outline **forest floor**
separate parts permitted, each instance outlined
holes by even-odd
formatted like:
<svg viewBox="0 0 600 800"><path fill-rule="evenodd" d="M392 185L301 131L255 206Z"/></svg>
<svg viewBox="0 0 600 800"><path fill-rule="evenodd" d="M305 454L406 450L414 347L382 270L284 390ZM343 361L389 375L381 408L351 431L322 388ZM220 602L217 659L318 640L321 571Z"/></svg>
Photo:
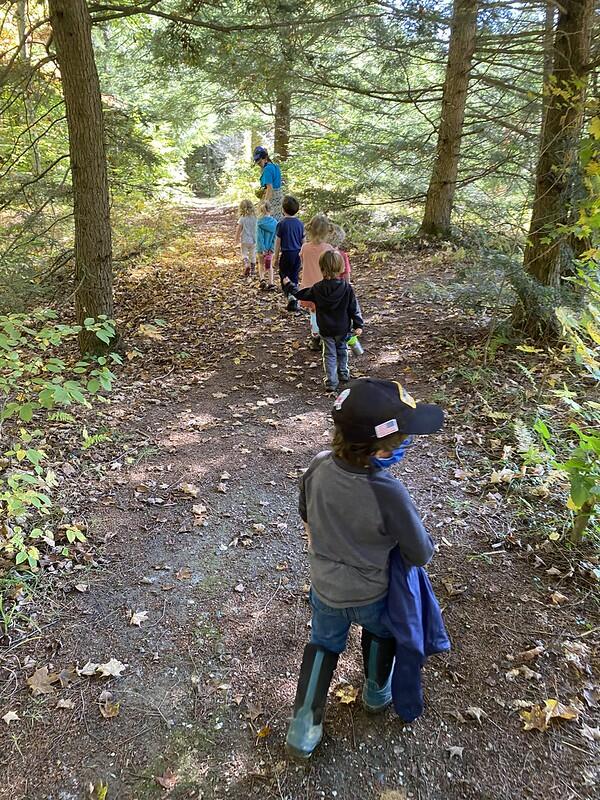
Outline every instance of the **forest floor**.
<svg viewBox="0 0 600 800"><path fill-rule="evenodd" d="M182 250L177 244L156 263L123 271L118 282L118 306L131 348L113 394L100 413L113 442L99 447L97 460L110 458L107 471L64 467L68 504L77 508L99 550L90 568L39 584L36 632L11 638L1 657L0 717L12 711L19 717L1 729L0 797L4 800L143 800L154 798L329 800L516 800L521 797L560 800L593 797L598 787L597 696L591 686L598 635L589 585L562 546L529 544L495 480L490 486L477 455L505 422L468 413L480 391L454 368L464 352L486 338L486 326L449 302L436 303L411 290L424 280L444 284L455 267L430 251L404 250L375 259L353 253L354 280L366 319L363 356L352 363L354 373L401 379L416 397L440 401L448 412L446 430L415 445L399 470L440 547L429 569L454 646L450 655L431 659L423 673L427 711L417 722L405 726L390 710L377 719L366 715L348 687L360 687L362 668L356 631L334 677L323 742L307 767L285 760L284 742L302 651L309 634L306 545L297 511L297 479L314 454L328 446L330 398L323 393L320 358L306 349L307 319L285 313L280 293L265 294L243 280L233 240L234 210L204 206L190 213L194 242ZM553 697L579 708L579 720L553 720L546 731L524 730L520 712ZM125 665L120 677L89 677L81 667L115 659ZM45 666L62 681L43 685L34 697L25 679Z"/></svg>

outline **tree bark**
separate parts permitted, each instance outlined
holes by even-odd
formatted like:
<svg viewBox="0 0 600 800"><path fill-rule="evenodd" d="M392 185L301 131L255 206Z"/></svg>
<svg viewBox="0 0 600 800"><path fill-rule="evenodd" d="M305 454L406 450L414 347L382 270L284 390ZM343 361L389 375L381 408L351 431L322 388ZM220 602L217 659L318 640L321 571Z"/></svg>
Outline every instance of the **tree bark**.
<svg viewBox="0 0 600 800"><path fill-rule="evenodd" d="M454 0L446 72L443 90L441 114L435 160L429 185L421 231L424 235L446 236L450 233L463 127L468 86L476 37L478 0Z"/></svg>
<svg viewBox="0 0 600 800"><path fill-rule="evenodd" d="M277 91L275 107L274 144L274 152L278 159L282 162L287 160L289 156L289 147L291 123L291 93L287 90L281 89Z"/></svg>
<svg viewBox="0 0 600 800"><path fill-rule="evenodd" d="M100 88L93 50L91 34L91 20L85 0L49 0L50 19L61 77L69 137L69 147L74 199L75 253L75 306L77 321L81 326L89 317L97 320L103 315L109 319L113 318L112 271L112 255L108 182ZM84 326L78 341L82 352L101 353L106 347L92 331L87 331Z"/></svg>
<svg viewBox="0 0 600 800"><path fill-rule="evenodd" d="M585 96L588 77L587 63L589 59L591 22L594 0L561 0L554 43L552 71L546 89L548 96L542 131L541 148L536 170L535 190L528 246L525 251L524 264L526 271L544 285L559 287L562 265L566 265L562 250L567 238L558 236L559 225L568 224L579 162L579 142L583 121Z"/></svg>

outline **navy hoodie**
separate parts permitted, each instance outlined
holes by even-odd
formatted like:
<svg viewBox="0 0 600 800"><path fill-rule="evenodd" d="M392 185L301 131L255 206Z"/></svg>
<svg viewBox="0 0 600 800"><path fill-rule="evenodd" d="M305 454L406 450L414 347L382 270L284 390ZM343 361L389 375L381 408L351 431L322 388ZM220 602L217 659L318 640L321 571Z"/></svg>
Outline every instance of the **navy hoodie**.
<svg viewBox="0 0 600 800"><path fill-rule="evenodd" d="M293 287L289 290L300 300L311 301L315 303L317 322L320 334L325 337L338 337L345 336L353 329L362 328L364 324L360 314L355 294L351 284L344 280L336 278L337 279L325 279L316 283L311 287L300 289Z"/></svg>

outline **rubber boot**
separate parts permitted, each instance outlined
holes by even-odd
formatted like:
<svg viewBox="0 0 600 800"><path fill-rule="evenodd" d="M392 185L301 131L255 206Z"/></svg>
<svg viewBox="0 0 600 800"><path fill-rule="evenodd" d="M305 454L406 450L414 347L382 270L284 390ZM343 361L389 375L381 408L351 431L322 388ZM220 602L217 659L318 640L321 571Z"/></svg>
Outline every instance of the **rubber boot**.
<svg viewBox="0 0 600 800"><path fill-rule="evenodd" d="M362 696L364 707L369 713L379 713L389 706L392 700L391 684L396 644L394 638L384 638L378 637L363 628L361 641L363 656L365 679Z"/></svg>
<svg viewBox="0 0 600 800"><path fill-rule="evenodd" d="M307 760L320 742L323 734L323 720L328 691L339 655L317 645L311 643L305 646L294 706L294 713L288 729L286 740L286 750L289 755L299 760Z"/></svg>

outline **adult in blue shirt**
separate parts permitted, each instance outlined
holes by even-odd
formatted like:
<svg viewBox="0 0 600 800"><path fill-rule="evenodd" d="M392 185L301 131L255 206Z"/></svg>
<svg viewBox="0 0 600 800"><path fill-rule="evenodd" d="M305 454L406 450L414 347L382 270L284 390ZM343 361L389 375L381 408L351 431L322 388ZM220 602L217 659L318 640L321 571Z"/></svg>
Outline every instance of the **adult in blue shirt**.
<svg viewBox="0 0 600 800"><path fill-rule="evenodd" d="M283 195L281 171L279 166L271 161L267 150L261 146L257 146L254 151L253 158L255 163L261 167L261 175L260 180L261 188L265 190L262 199L270 204L271 213L274 218L279 221L283 218L282 205Z"/></svg>

